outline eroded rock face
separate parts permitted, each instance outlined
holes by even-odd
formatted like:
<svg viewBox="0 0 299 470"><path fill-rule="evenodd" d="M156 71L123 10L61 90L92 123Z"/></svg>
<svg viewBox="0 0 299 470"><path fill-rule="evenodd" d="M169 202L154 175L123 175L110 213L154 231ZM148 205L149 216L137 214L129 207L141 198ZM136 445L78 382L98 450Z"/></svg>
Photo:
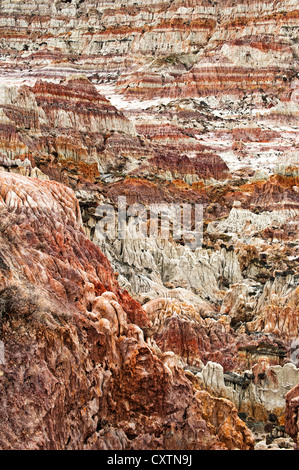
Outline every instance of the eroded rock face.
<svg viewBox="0 0 299 470"><path fill-rule="evenodd" d="M159 298L146 303L143 307L146 312L151 323L151 333L159 346L163 351L172 350L185 361L187 365L194 367L201 367L209 362L218 363L226 372L233 371L243 372L253 367L260 361L261 357L265 357L266 362L272 365L282 365L288 353L285 342L262 331L254 334L244 328L236 329L229 316L221 315L207 309L207 305L194 305L171 298Z"/></svg>
<svg viewBox="0 0 299 470"><path fill-rule="evenodd" d="M299 388L297 384L286 396L286 430L288 433L294 440L296 444L297 450L299 445L298 440L298 410L299 402L298 398L299 394Z"/></svg>
<svg viewBox="0 0 299 470"><path fill-rule="evenodd" d="M227 398L236 404L241 396L246 398L241 412L258 420L266 420L270 412L284 419L283 395L295 383L281 379L277 388L273 380L272 367L280 376L298 365L298 249L299 173L297 133L298 98L297 41L298 6L294 0L253 2L248 0L218 2L192 0L156 1L67 1L1 1L0 122L0 200L3 225L0 263L4 308L9 312L3 324L13 362L27 365L17 371L11 366L2 377L7 386L15 380L18 390L10 389L5 399L8 422L3 447L54 448L250 448L251 442ZM126 196L128 204L200 204L203 209L203 245L194 251L182 240L103 239L97 232L97 206L107 202L116 208L118 196ZM208 390L211 364L218 372L263 375L261 384L251 384L250 393L219 386L208 391L202 390L195 373L202 370ZM296 436L295 411L288 420L292 436ZM35 403L22 385L23 381L37 392ZM22 405L24 427L13 418ZM69 410L65 432L60 427L64 409ZM27 347L19 351L13 340L16 334ZM178 364L194 371L186 375ZM75 395L68 395L67 379ZM14 397L28 397L16 405ZM133 382L137 394L128 392ZM268 409L262 396L269 397ZM13 311L20 313L10 320Z"/></svg>
<svg viewBox="0 0 299 470"><path fill-rule="evenodd" d="M158 158L159 165L179 172L180 167L174 164L184 153L192 160L189 166L193 167L192 157L196 157L196 167L207 166L209 177L222 176L226 164L231 172L244 167L271 170L278 164L298 163L298 148L296 144L296 114L298 110L298 85L296 56L298 9L295 0L285 0L278 4L271 1L258 2L244 1L226 2L225 6L218 2L192 1L182 4L182 0L153 2L135 1L130 2L90 1L53 2L32 0L25 5L19 2L3 2L1 13L1 49L3 53L1 68L3 79L20 81L26 79L32 84L37 78L57 80L76 71L86 73L96 86L133 121L139 134L167 148L171 147L181 151L174 158ZM197 178L197 173L184 174L184 179ZM126 147L136 148L136 143L126 141ZM25 117L27 121L34 119L32 115ZM74 150L69 142L70 152ZM118 136L119 145L122 139Z"/></svg>
<svg viewBox="0 0 299 470"><path fill-rule="evenodd" d="M34 86L6 86L1 89L0 101L1 117L1 155L2 165L7 168L21 166L37 168L52 179L59 180L69 185L76 185L79 181L92 183L97 182L101 174L120 170L127 171L136 166L136 161L151 151L143 147L136 135L134 125L103 96L99 94L86 77L78 75L72 75L60 83L55 83L38 80ZM119 157L119 152L123 153L121 161Z"/></svg>
<svg viewBox="0 0 299 470"><path fill-rule="evenodd" d="M253 443L252 436L238 416L233 404L229 402L223 407L221 400L194 389L173 352L162 353L156 345L147 342L149 319L140 305L118 286L109 263L100 250L87 239L83 232L79 207L73 192L61 184L0 172L1 244L1 337L5 347L5 364L1 366L1 434L0 445L2 449L229 449L233 448L252 449ZM216 421L209 412L212 406L219 410Z"/></svg>
<svg viewBox="0 0 299 470"><path fill-rule="evenodd" d="M108 261L98 248L86 238L82 229L82 221L78 203L72 190L54 182L38 180L0 172L2 222L4 227L3 238L3 244L8 244L8 260L2 259L6 269L1 277L1 282L6 286L14 277L14 272L20 272L24 279L43 288L51 287L60 298L73 303L81 310L86 308L87 302L93 302L95 296L102 294L107 289L114 291L119 298L123 297L124 304L128 301L129 312L132 300L126 292L120 289L115 279L113 271ZM131 312L140 316L141 322L146 320L138 303L133 301ZM12 250L12 245L17 238L21 242ZM9 249L13 252L13 256L9 257Z"/></svg>
<svg viewBox="0 0 299 470"><path fill-rule="evenodd" d="M203 384L204 383L208 390L212 390L221 396L225 396L235 404L239 413L243 413L246 420L250 419L266 422L272 416L277 425L285 425L285 397L298 381L299 370L291 363L286 364L282 367L278 365L271 366L267 357L260 357L257 363L249 370L245 371L242 375L234 373L225 372L219 363L208 362L197 374L197 376Z"/></svg>
<svg viewBox="0 0 299 470"><path fill-rule="evenodd" d="M216 320L212 318L203 318L194 306L179 301L179 300L167 298L164 299L160 298L144 305L144 309L148 315L152 325L153 332L153 336L159 347L164 351L170 350L175 352L178 356L184 359L189 366L199 367L211 359L223 364L228 369L233 367L233 357L236 353L235 336L229 325L229 323L225 317Z"/></svg>

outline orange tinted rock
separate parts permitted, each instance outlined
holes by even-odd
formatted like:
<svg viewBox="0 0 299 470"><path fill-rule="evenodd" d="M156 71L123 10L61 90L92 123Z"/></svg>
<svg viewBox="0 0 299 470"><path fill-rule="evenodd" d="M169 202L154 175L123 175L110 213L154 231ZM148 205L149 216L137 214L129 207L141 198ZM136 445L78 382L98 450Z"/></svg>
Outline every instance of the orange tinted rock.
<svg viewBox="0 0 299 470"><path fill-rule="evenodd" d="M299 432L299 386L295 386L291 391L287 393L286 398L286 406L285 423L286 431L294 440L296 447L298 450L299 444L298 438Z"/></svg>
<svg viewBox="0 0 299 470"><path fill-rule="evenodd" d="M214 398L197 396L174 353L163 354L144 340L144 333L148 334L149 320L142 307L118 286L109 263L99 249L84 235L78 203L72 190L52 181L42 181L17 175L0 172L1 239L0 244L1 258L0 269L2 321L2 338L5 348L5 363L0 365L0 382L3 392L0 397L1 432L0 449L38 450L82 449L134 449L227 449L233 446L242 449L253 448L253 439L243 423L242 427L232 406L224 409L221 418L226 424L226 431L214 423L206 408L206 402L214 403ZM234 444L226 437L230 431Z"/></svg>

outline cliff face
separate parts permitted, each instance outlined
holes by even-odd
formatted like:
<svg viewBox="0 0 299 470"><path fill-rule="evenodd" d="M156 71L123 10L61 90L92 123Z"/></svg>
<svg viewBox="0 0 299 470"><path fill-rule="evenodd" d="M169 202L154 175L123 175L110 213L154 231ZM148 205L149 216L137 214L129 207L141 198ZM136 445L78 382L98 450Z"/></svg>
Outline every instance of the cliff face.
<svg viewBox="0 0 299 470"><path fill-rule="evenodd" d="M248 1L168 1L150 2L146 1L110 2L72 0L68 2L29 1L24 6L21 2L1 1L1 73L3 77L24 78L34 80L38 77L52 79L76 72L85 72L106 95L111 96L118 108L124 108L127 116L135 122L138 133L155 141L204 158L204 164L213 157L221 156L231 169L247 166L272 168L276 164L298 162L298 149L294 145L296 138L295 122L298 111L297 38L298 9L295 0L254 2ZM164 155L163 166L169 168L169 163Z"/></svg>
<svg viewBox="0 0 299 470"><path fill-rule="evenodd" d="M296 442L298 429L296 399L298 376L298 234L299 188L298 131L298 6L295 0L253 2L245 0L203 1L106 0L34 1L0 0L0 124L1 286L2 336L8 360L1 368L3 428L1 448L172 449L252 448L253 442L246 422L260 439L272 440L286 429ZM100 218L96 207L110 203L118 214L118 196L125 196L128 205L143 204L148 211L153 204L199 204L203 210L203 245L194 251L183 239L131 237L107 240L97 229ZM127 216L129 235L133 229L134 217ZM288 393L286 414L284 397Z"/></svg>
<svg viewBox="0 0 299 470"><path fill-rule="evenodd" d="M27 165L38 166L42 170L46 167L51 178L51 167L55 172L54 176L70 184L68 175L72 173L83 180L93 182L99 180L100 172L116 171L128 171L126 155L134 156L137 161L143 156L143 150L132 123L104 97L98 93L94 86L85 78L79 75L73 75L61 83L37 81L34 86L5 86L2 91L0 102L2 119L1 130L1 155L3 163L9 164L11 159L29 160ZM121 150L124 154L122 161L118 161ZM134 166L134 161L130 161L130 165Z"/></svg>
<svg viewBox="0 0 299 470"><path fill-rule="evenodd" d="M298 398L299 390L298 389L298 385L292 389L286 396L286 429L288 433L294 440L296 444L296 449L298 449L299 430L298 409L299 402Z"/></svg>
<svg viewBox="0 0 299 470"><path fill-rule="evenodd" d="M1 429L0 448L5 449L197 449L253 448L253 439L231 404L194 389L173 353L164 353L146 342L149 320L139 304L118 286L109 263L97 247L83 235L79 209L73 192L60 184L1 173L1 322L2 338L5 345L5 364L1 366ZM227 417L211 420L209 407ZM229 436L232 431L235 436L234 440Z"/></svg>

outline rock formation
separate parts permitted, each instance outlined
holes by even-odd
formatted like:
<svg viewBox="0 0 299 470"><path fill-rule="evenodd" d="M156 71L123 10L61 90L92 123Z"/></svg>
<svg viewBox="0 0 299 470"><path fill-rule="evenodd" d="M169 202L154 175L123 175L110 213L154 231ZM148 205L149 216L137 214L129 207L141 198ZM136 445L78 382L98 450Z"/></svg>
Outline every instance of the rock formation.
<svg viewBox="0 0 299 470"><path fill-rule="evenodd" d="M299 402L298 397L299 389L297 384L286 396L286 430L289 435L293 438L296 444L296 448L298 449L298 437L299 433L298 422L298 408Z"/></svg>
<svg viewBox="0 0 299 470"><path fill-rule="evenodd" d="M298 447L298 318L299 314L298 269L299 160L297 119L299 110L298 51L298 6L294 0L273 1L145 0L28 1L4 0L0 2L0 66L0 283L1 339L5 347L5 363L0 365L1 399L1 449L253 449L253 431L257 449L292 447L284 432L288 432ZM174 206L202 208L200 242L194 250L186 233L176 239L173 228L165 236L137 237L134 204L142 205L148 215L155 205L167 207L167 221L173 223ZM102 216L98 209L107 205L119 216L119 197L126 197L126 237L106 237L99 229ZM159 228L161 212L154 228ZM192 218L189 233L196 224Z"/></svg>
<svg viewBox="0 0 299 470"><path fill-rule="evenodd" d="M5 346L5 364L1 366L1 449L227 449L232 448L251 449L254 441L232 405L228 403L225 409L226 420L219 419L212 423L207 406L222 410L222 401L193 388L177 359L146 343L149 320L139 304L118 286L109 263L97 247L90 242L83 233L78 203L73 192L61 184L0 172L1 200L1 337ZM234 428L235 440L228 437Z"/></svg>

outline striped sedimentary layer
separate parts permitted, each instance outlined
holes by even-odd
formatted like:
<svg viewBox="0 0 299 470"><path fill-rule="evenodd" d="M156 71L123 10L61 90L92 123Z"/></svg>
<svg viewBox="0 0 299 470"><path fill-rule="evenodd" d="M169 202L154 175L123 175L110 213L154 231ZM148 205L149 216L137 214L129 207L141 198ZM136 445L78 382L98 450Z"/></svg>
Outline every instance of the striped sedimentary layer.
<svg viewBox="0 0 299 470"><path fill-rule="evenodd" d="M1 146L0 150L2 166L16 166L16 160L21 160L25 166L37 166L51 173L51 168L64 179L62 172L67 168L69 175L73 175L73 179L81 179L94 182L99 178L101 173L112 171L123 170L128 171L131 167L138 166L138 160L146 155L151 154L146 145L142 145L137 135L133 124L104 97L98 93L96 89L86 78L73 74L61 83L48 82L39 80L32 86L25 85L17 86L6 85L1 88L0 103L1 122L0 127L0 136ZM69 181L66 173L64 181Z"/></svg>
<svg viewBox="0 0 299 470"><path fill-rule="evenodd" d="M260 89L288 98L292 82L296 75L295 64L297 50L296 45L298 17L298 10L295 0L286 0L278 4L272 1L256 2L243 1L233 2L195 2L167 1L151 2L143 1L127 2L125 7L120 1L92 1L82 2L75 0L69 2L25 2L27 3L1 1L1 48L3 52L3 69L9 68L20 55L25 65L42 64L46 67L82 67L109 75L119 76L119 86L124 92L138 96L197 96L223 93L233 95ZM105 64L105 71L98 66Z"/></svg>
<svg viewBox="0 0 299 470"><path fill-rule="evenodd" d="M212 388L214 369L217 384L228 373L238 372L229 390L218 392L239 402L246 370L253 370L249 390L248 404L239 410L251 419L266 421L279 406L279 424L283 424L283 388L293 386L293 371L298 365L298 116L298 8L295 0L253 2L245 1L125 1L42 1L0 1L1 59L0 63L0 169L40 179L34 182L10 175L1 179L3 205L38 217L33 231L28 220L16 218L20 249L15 250L8 279L21 267L27 280L51 286L66 306L74 302L87 322L101 320L99 327L88 324L89 335L84 348L96 355L104 350L99 367L105 367L105 346L113 378L113 364L125 366L125 373L114 385L94 387L92 396L86 391L84 370L79 370L86 399L76 415L87 416L78 436L64 435L60 428L54 436L61 447L106 446L145 448L144 430L152 429L150 421L126 421L127 413L145 401L142 395L131 396L132 382L127 378L133 374L137 391L145 376L149 378L154 407L147 401L143 409L150 416L161 411L160 390L169 390L165 404L181 402L182 395L173 394L171 382L162 380L177 367L174 351L194 373L190 382L201 380L207 389ZM117 196L127 196L127 203L199 203L204 208L203 245L195 252L179 240L104 240L97 236L95 206L105 201L117 206ZM104 256L87 241L76 220L65 216L66 231L76 238L64 238L60 226L54 241L45 220L39 218L34 199L56 208L52 191L78 212L73 193L47 180L57 180L74 189L79 200L85 232L111 262L119 288ZM125 317L121 315L121 329L114 310L123 315L120 306L138 323L144 314L136 300L140 301L153 321L146 346L138 328L130 327L128 341L117 338L127 327ZM251 446L250 439L236 435L232 441L216 419L214 437L195 442L200 448L224 444L229 448ZM224 408L224 402L214 402L201 390L200 396L205 416ZM272 401L261 410L256 404L264 392ZM95 281L97 301L92 307L93 293L82 288ZM177 385L184 393L190 389L180 371ZM177 445L174 441L149 442L148 447ZM58 372L65 367L65 359L54 355ZM289 433L295 437L299 421L293 417ZM27 438L27 445L45 447L45 433L37 444ZM104 285L118 297L101 298ZM7 224L3 229L13 245L14 232ZM51 419L59 427L59 404ZM296 393L288 403L297 414ZM42 221L50 242L38 231ZM164 422L153 426L158 437ZM120 298L123 287L133 295ZM153 350L162 357L163 367L153 355ZM104 421L117 410L116 421ZM100 334L102 346L92 340ZM292 380L279 380L291 372ZM73 404L59 398L61 406ZM272 377L276 369L279 387ZM117 420L122 420L121 434L117 426ZM33 373L26 378L35 384ZM111 332L106 326L110 314ZM159 374L146 375L154 368ZM118 391L108 400L109 391ZM77 298L75 285L81 286ZM131 342L136 346L131 356Z"/></svg>
<svg viewBox="0 0 299 470"><path fill-rule="evenodd" d="M2 77L25 77L51 79L82 71L87 74L95 85L112 82L118 108L122 107L126 116L135 123L137 133L163 146L174 148L190 157L205 158L215 154L222 158L231 170L248 167L273 169L276 164L298 163L298 144L296 140L296 124L298 115L297 42L298 9L295 0L253 2L245 1L229 2L187 1L128 1L124 7L122 1L85 1L73 0L66 2L1 2L0 17L2 59L0 63ZM118 137L118 145L123 149L124 142ZM196 181L196 176L188 176L188 181ZM124 150L135 145L127 142ZM159 107L164 98L166 108ZM101 165L107 171L107 160ZM150 100L146 110L142 104Z"/></svg>
<svg viewBox="0 0 299 470"><path fill-rule="evenodd" d="M174 449L252 449L254 442L252 435L238 416L235 405L193 386L174 354L165 354L147 340L150 333L148 316L137 302L119 286L107 258L84 234L78 203L73 190L53 181L46 181L0 172L0 198L1 226L0 242L1 260L0 266L1 298L1 341L5 348L5 360L0 362L0 406L0 448L4 450L63 450L101 450ZM219 418L209 414L212 407Z"/></svg>

